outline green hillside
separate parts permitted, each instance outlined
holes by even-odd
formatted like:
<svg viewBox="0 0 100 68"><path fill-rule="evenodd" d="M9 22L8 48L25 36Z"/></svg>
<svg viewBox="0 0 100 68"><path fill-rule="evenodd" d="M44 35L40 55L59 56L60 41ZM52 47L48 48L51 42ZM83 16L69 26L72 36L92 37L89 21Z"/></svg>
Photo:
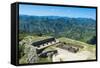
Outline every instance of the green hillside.
<svg viewBox="0 0 100 68"><path fill-rule="evenodd" d="M96 27L95 29L96 25L96 21L94 19L86 18L73 18L67 17L51 16L34 16L20 15L19 18L19 33L23 34L24 32L25 36L27 33L28 35L32 34L41 36L43 35L52 36L57 38L62 37L70 38L76 40L77 40L88 43L88 40L90 44L95 44L96 39L92 40L94 41L90 41L93 37L97 36L96 35Z"/></svg>

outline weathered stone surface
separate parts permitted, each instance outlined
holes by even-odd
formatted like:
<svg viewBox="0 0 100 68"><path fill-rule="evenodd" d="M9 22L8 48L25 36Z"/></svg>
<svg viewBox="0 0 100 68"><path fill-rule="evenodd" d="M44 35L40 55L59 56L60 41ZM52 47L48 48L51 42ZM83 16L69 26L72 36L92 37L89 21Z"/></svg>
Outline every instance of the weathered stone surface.
<svg viewBox="0 0 100 68"><path fill-rule="evenodd" d="M24 57L23 55L19 60L20 65L21 64L26 63L37 63L38 61L38 56L36 50L36 48L35 47L31 45L32 40L31 36L25 38L21 41L20 41L19 45L20 44L19 46L23 47L22 50L22 52L24 53Z"/></svg>

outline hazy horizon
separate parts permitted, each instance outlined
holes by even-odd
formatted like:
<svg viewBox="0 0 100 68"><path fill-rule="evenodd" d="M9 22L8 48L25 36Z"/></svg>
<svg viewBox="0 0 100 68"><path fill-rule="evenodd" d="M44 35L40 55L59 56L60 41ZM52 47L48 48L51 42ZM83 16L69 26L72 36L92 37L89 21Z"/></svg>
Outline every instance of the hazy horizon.
<svg viewBox="0 0 100 68"><path fill-rule="evenodd" d="M19 15L23 15L34 16L57 16L64 17L77 18L88 18L96 20L96 9L94 8L84 8L80 7L82 8L78 7L66 7L54 6L50 6L36 5L31 5L19 4Z"/></svg>

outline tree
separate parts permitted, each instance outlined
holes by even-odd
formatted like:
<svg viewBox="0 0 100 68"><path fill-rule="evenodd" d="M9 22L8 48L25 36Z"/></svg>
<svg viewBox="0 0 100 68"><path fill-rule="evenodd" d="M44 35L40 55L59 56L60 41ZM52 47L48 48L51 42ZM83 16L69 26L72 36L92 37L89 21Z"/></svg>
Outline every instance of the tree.
<svg viewBox="0 0 100 68"><path fill-rule="evenodd" d="M92 44L96 44L97 40L96 36L93 36L92 39L91 39L86 43Z"/></svg>

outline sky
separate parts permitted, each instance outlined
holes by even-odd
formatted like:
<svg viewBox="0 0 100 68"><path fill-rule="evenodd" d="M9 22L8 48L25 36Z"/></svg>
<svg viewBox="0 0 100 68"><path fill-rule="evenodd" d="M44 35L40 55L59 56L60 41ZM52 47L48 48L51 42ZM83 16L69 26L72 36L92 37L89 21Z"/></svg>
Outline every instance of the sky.
<svg viewBox="0 0 100 68"><path fill-rule="evenodd" d="M82 8L76 7L68 7L54 6L48 6L38 5L34 5L20 4L19 7L19 15L26 15L35 16L33 15L38 16L60 16L65 17L78 18L89 18L96 19L96 9L94 8L84 8L80 7Z"/></svg>

